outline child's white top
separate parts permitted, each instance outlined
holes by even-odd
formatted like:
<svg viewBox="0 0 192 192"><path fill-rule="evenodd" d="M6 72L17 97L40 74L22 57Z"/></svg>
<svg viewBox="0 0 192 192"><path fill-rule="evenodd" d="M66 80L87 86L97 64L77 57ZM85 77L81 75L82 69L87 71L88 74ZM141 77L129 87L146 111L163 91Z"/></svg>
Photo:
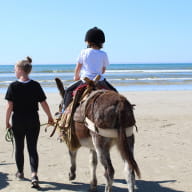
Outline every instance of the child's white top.
<svg viewBox="0 0 192 192"><path fill-rule="evenodd" d="M107 54L103 51L95 49L89 48L88 48L81 51L80 55L77 60L78 63L82 64L81 72L80 76L82 81L85 78L83 77L88 77L89 79L93 79L98 75L102 76L101 77L100 81L101 80L105 79L102 73L103 67L105 67L110 64L109 63L109 62Z"/></svg>

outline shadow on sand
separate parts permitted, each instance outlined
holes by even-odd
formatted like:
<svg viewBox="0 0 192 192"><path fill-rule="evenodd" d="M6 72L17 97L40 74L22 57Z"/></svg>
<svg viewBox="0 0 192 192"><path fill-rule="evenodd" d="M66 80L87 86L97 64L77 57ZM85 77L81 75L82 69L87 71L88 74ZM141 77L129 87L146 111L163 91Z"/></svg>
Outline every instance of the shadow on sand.
<svg viewBox="0 0 192 192"><path fill-rule="evenodd" d="M185 191L176 190L169 188L161 186L161 184L166 183L173 183L177 181L175 180L156 181L145 181L141 180L136 182L136 186L137 186L136 192L177 192L183 192ZM82 183L78 182L74 182L71 184L58 183L54 182L49 182L43 181L39 183L43 185L49 185L44 187L43 187L38 191L58 191L63 189L64 190L71 191L84 192L89 190L89 184ZM114 179L114 183L121 183L125 184L125 187L123 188L113 186L112 191L115 192L127 192L127 186L125 181L116 179L115 181ZM105 188L105 186L103 185L99 185L97 189L97 192L103 192Z"/></svg>
<svg viewBox="0 0 192 192"><path fill-rule="evenodd" d="M0 172L0 190L8 186L9 185L8 174L9 173L6 173ZM0 166L5 166L15 164L13 163L0 163Z"/></svg>
<svg viewBox="0 0 192 192"><path fill-rule="evenodd" d="M161 186L161 184L166 183L172 183L176 182L176 180L172 180L156 181L149 181L139 180L137 181L136 182L136 188L137 186L136 192L185 192L183 191L177 190ZM126 184L125 180L120 180L117 179L113 181L117 183L122 183L126 185ZM125 192L128 189L124 188L119 191L119 189L113 191Z"/></svg>
<svg viewBox="0 0 192 192"><path fill-rule="evenodd" d="M8 175L9 174L5 173L0 172L0 190L1 190L9 185L8 179Z"/></svg>

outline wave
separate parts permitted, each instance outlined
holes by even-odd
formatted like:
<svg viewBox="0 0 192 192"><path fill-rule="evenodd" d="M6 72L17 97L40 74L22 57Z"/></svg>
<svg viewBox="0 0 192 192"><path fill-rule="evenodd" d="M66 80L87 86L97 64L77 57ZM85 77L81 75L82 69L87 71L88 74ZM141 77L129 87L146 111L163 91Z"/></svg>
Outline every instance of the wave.
<svg viewBox="0 0 192 192"><path fill-rule="evenodd" d="M117 78L106 78L110 81L172 81L170 80L177 81L184 81L189 80L187 81L192 81L192 77L168 77L164 78L158 77L151 77L141 78L143 77L139 78L139 77L126 78L122 76L123 77ZM49 78L44 79L40 78L33 79L36 80L39 82L51 82L55 81L53 77L52 79L51 77ZM0 84L6 84L10 83L15 80L0 80ZM73 80L72 78L68 79L64 79L66 78L64 77L60 79L64 82L74 81Z"/></svg>
<svg viewBox="0 0 192 192"><path fill-rule="evenodd" d="M109 73L192 73L192 69L153 69L155 70L147 69L108 69L106 70L106 74ZM61 75L61 74L65 75L74 74L74 70L67 70L69 71L63 70L45 70L47 71L42 70L40 71L32 71L32 74L31 72L30 76L39 75L49 76L50 75ZM9 75L11 76L15 76L14 72L6 72L0 71L1 76L5 76Z"/></svg>
<svg viewBox="0 0 192 192"><path fill-rule="evenodd" d="M9 84L14 81L0 81L0 84Z"/></svg>
<svg viewBox="0 0 192 192"><path fill-rule="evenodd" d="M168 70L106 70L106 73L179 73L192 72L192 70L188 69L184 69L170 70L166 69Z"/></svg>
<svg viewBox="0 0 192 192"><path fill-rule="evenodd" d="M166 81L167 79L167 81L172 80L192 80L192 78L153 78L147 77L149 78L111 78L109 79L113 81L124 80L130 80L128 81L135 80L133 81L137 80L142 81L149 80L153 81L158 80L162 80Z"/></svg>

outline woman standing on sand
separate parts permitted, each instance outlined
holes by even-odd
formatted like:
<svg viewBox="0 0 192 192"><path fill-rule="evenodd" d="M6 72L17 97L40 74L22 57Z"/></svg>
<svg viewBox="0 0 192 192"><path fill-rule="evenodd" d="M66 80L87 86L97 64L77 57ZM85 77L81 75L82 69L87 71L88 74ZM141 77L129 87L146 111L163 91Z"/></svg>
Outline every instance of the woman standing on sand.
<svg viewBox="0 0 192 192"><path fill-rule="evenodd" d="M38 188L39 187L37 174L38 170L38 165L39 161L37 149L37 144L40 128L40 124L38 112L38 103L40 103L43 109L48 117L48 123L51 124L53 123L53 119L48 105L46 101L46 96L41 87L39 83L29 78L29 74L32 68L32 60L29 56L24 60L18 61L15 66L15 74L18 80L11 83L8 88L5 98L7 100L6 119L6 128L8 129L12 128L15 140L16 149L15 154L16 163L18 171L17 170L16 177L19 181L20 180L24 179L24 140L26 136L27 148L28 148L31 170L31 177L32 187ZM12 126L10 123L11 114L12 116Z"/></svg>

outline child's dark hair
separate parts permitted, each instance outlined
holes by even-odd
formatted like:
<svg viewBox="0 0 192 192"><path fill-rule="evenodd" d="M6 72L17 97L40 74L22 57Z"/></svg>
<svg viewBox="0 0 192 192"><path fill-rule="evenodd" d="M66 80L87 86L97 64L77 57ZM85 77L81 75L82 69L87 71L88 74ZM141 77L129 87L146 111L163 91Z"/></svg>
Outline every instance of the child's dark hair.
<svg viewBox="0 0 192 192"><path fill-rule="evenodd" d="M30 63L32 63L32 59L28 56L27 55L26 59L19 61L16 63L16 66L22 69L25 73L29 74L31 72L32 68L32 64Z"/></svg>
<svg viewBox="0 0 192 192"><path fill-rule="evenodd" d="M89 47L96 46L100 48L104 47L103 46L104 41L105 43L105 36L104 32L100 29L96 27L89 29L86 34L85 37L85 41L88 42Z"/></svg>

